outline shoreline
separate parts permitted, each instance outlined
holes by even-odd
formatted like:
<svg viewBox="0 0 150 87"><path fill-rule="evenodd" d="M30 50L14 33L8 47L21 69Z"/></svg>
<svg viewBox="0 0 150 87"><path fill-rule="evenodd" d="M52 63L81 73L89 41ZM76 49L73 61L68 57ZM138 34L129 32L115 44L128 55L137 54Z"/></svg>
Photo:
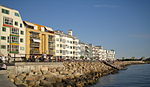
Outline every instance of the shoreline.
<svg viewBox="0 0 150 87"><path fill-rule="evenodd" d="M8 76L9 80L13 82L16 86L21 87L84 87L89 86L96 83L99 79L101 77L111 74L117 73L119 71L101 62L63 62L63 67L52 67L54 68L47 66L43 67L39 70L34 70L34 69L29 72L23 72L17 73L10 71L12 72L8 72ZM122 62L117 62L113 63L113 65L118 67L121 69L122 69L129 65L138 64L146 64L142 61L120 61Z"/></svg>

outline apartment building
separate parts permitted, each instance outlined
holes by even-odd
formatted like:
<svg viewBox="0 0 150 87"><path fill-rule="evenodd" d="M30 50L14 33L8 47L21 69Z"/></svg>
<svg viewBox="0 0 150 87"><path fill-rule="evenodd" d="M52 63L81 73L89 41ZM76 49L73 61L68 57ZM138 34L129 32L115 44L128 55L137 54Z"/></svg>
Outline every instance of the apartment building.
<svg viewBox="0 0 150 87"><path fill-rule="evenodd" d="M80 53L79 44L79 39L77 39L74 35L73 37L73 32L74 31L70 30L69 29L68 34L63 33L65 32L59 31L55 31L55 51L54 55L56 59L61 60L65 60L70 59L68 60L73 59L78 60L80 58L80 54L78 53Z"/></svg>
<svg viewBox="0 0 150 87"><path fill-rule="evenodd" d="M92 48L93 54L93 59L96 60L115 60L115 51L113 50L107 50L105 49L101 46L93 46L93 50Z"/></svg>
<svg viewBox="0 0 150 87"><path fill-rule="evenodd" d="M80 51L81 59L88 60L93 60L93 56L92 53L93 52L92 49L92 44L88 44L86 43L80 42Z"/></svg>
<svg viewBox="0 0 150 87"><path fill-rule="evenodd" d="M115 60L115 51L113 50L107 50L107 59L111 60Z"/></svg>
<svg viewBox="0 0 150 87"><path fill-rule="evenodd" d="M25 27L24 27L22 19L20 14L19 11L18 11L14 9L3 6L0 6L0 55L7 56L8 56L9 53L12 57L15 56L24 56L21 54L25 54L26 50L26 38L25 33L26 35Z"/></svg>
<svg viewBox="0 0 150 87"><path fill-rule="evenodd" d="M41 54L44 54L50 57L52 57L54 54L54 32L52 28L37 24L36 24L29 22L25 21L22 23L24 23L26 30L26 54L27 58L31 57L33 55L39 56L39 57L43 55Z"/></svg>

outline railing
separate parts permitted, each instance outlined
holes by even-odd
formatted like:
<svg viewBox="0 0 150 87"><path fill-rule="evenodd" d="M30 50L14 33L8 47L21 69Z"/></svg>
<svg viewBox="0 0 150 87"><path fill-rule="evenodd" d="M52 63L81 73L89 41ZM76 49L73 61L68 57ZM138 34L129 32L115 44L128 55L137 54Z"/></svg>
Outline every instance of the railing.
<svg viewBox="0 0 150 87"><path fill-rule="evenodd" d="M32 43L31 42L30 47L39 47L41 45L38 43Z"/></svg>

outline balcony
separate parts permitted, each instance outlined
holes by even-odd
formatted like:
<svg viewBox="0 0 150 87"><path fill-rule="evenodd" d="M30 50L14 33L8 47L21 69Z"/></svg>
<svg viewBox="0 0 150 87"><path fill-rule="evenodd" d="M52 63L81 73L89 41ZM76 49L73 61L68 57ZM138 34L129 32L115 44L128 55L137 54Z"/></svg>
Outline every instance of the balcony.
<svg viewBox="0 0 150 87"><path fill-rule="evenodd" d="M31 42L30 47L39 47L41 45L38 43L32 43Z"/></svg>
<svg viewBox="0 0 150 87"><path fill-rule="evenodd" d="M39 52L40 54L39 49L31 49L30 52L30 54L39 54Z"/></svg>

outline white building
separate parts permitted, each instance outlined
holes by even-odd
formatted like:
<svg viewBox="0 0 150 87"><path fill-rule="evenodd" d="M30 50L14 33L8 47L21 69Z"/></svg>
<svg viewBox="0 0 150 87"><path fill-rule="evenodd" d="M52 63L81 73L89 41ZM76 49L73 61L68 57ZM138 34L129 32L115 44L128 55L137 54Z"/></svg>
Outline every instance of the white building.
<svg viewBox="0 0 150 87"><path fill-rule="evenodd" d="M92 53L93 51L93 59L96 60L115 60L115 51L113 50L107 50L105 49L101 46L93 46Z"/></svg>
<svg viewBox="0 0 150 87"><path fill-rule="evenodd" d="M4 6L0 6L0 54L6 56L9 54L12 56L21 56L17 54L25 54L26 50L26 45L25 38L26 40L25 36L26 32L24 27L22 19L20 14L19 11Z"/></svg>
<svg viewBox="0 0 150 87"><path fill-rule="evenodd" d="M65 32L59 31L55 31L55 48L54 57L59 60L73 59L77 59L76 60L80 58L79 50L80 52L79 47L79 38L78 40L75 36L74 37L72 33L73 33L71 29L70 31L69 29L68 34L63 33Z"/></svg>

